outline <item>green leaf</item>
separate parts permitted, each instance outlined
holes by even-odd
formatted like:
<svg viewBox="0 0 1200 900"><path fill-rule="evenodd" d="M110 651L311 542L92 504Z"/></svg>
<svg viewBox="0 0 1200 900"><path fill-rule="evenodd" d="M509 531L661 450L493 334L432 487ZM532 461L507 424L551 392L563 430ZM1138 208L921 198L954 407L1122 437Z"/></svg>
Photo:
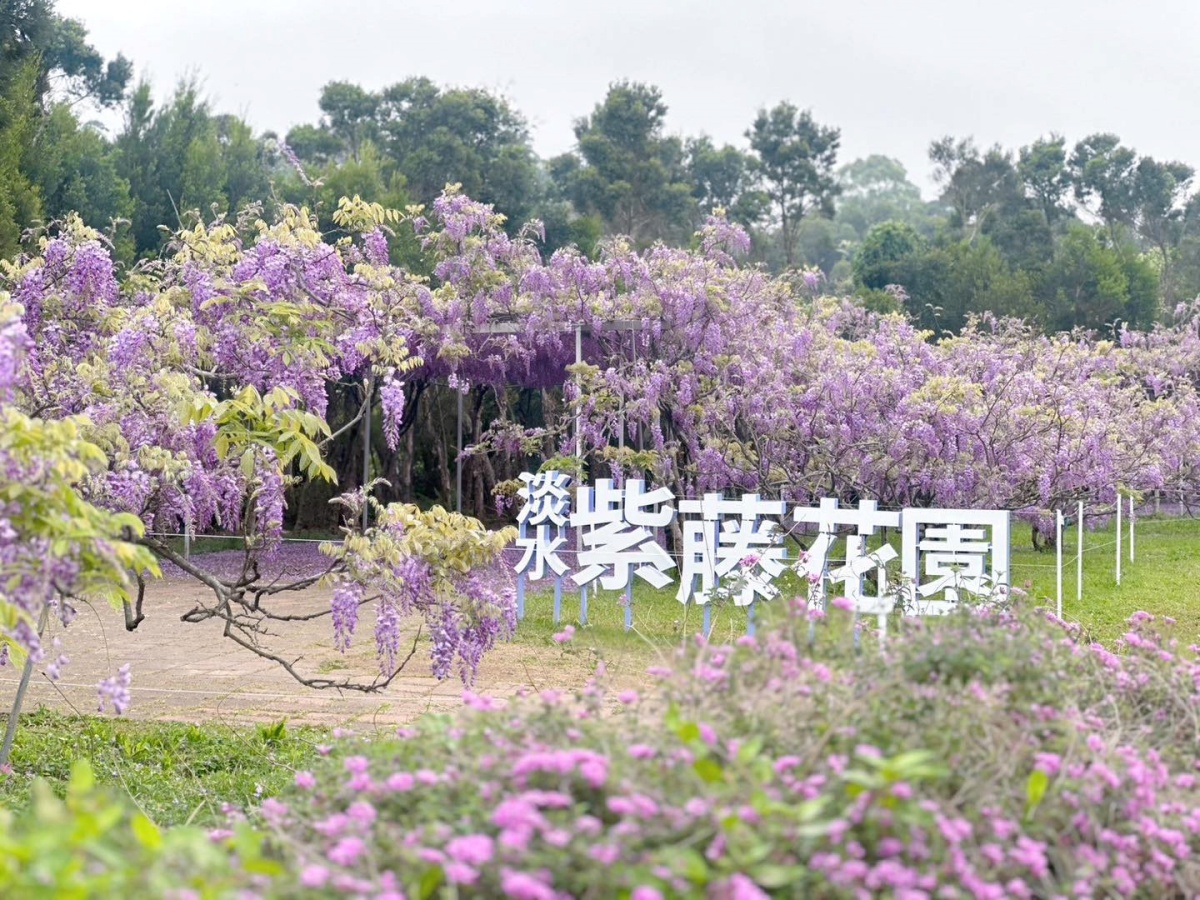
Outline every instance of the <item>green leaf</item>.
<svg viewBox="0 0 1200 900"><path fill-rule="evenodd" d="M1026 818L1030 818L1043 801L1049 785L1049 776L1042 769L1035 769L1030 775L1027 781L1026 788L1027 803Z"/></svg>
<svg viewBox="0 0 1200 900"><path fill-rule="evenodd" d="M422 877L418 889L418 896L424 900L433 896L444 881L444 874L441 867L434 867L427 870Z"/></svg>
<svg viewBox="0 0 1200 900"><path fill-rule="evenodd" d="M147 816L139 812L132 818L131 825L135 837L142 846L151 851L156 851L162 846L163 838L158 828Z"/></svg>
<svg viewBox="0 0 1200 900"><path fill-rule="evenodd" d="M724 780L724 770L720 763L710 757L705 757L695 761L693 768L702 781L708 784L712 784L720 782Z"/></svg>
<svg viewBox="0 0 1200 900"><path fill-rule="evenodd" d="M768 890L778 890L794 884L802 879L806 868L797 865L789 866L774 864L763 864L753 868L750 874L756 884L761 888Z"/></svg>
<svg viewBox="0 0 1200 900"><path fill-rule="evenodd" d="M72 764L68 787L69 794L74 797L84 796L91 792L95 785L95 778L90 763L85 759L77 759Z"/></svg>
<svg viewBox="0 0 1200 900"><path fill-rule="evenodd" d="M754 760L761 752L764 745L763 737L755 737L746 741L739 749L736 757L738 762L742 764L747 764Z"/></svg>

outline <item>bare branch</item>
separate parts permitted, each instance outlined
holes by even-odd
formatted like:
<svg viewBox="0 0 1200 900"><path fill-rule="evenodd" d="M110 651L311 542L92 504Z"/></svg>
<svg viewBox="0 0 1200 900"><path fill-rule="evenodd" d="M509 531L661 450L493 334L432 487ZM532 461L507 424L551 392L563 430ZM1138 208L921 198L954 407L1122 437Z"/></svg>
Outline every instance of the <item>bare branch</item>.
<svg viewBox="0 0 1200 900"><path fill-rule="evenodd" d="M364 693L376 693L386 688L400 673L416 653L422 629L419 625L409 653L388 677L378 676L370 683L361 683L348 680L338 681L327 678L306 678L295 669L294 662L298 662L302 657L290 662L278 655L256 645L253 641L243 637L235 632L242 629L230 618L226 618L224 634L240 646L263 658L277 663L297 681L307 687L322 689L352 690Z"/></svg>
<svg viewBox="0 0 1200 900"><path fill-rule="evenodd" d="M343 426L318 443L318 447L323 447L351 429L363 419L372 404L373 396L373 392L368 392L364 401L361 405L357 414L348 422Z"/></svg>

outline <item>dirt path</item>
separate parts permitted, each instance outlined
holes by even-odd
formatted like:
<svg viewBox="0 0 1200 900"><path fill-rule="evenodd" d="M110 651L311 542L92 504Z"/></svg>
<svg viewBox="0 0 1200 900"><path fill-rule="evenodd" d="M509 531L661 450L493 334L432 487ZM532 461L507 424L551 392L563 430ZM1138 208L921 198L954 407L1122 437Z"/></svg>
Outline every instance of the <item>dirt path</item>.
<svg viewBox="0 0 1200 900"><path fill-rule="evenodd" d="M429 675L429 642L423 639L407 668L386 690L376 694L303 687L274 662L263 660L223 637L218 621L190 624L179 621L201 589L193 583L165 580L147 587L146 618L134 633L125 631L122 615L108 607L81 608L78 619L67 630L52 627L50 637L58 636L71 661L56 684L36 670L26 700L26 710L42 705L65 711L96 712L98 682L127 662L131 664L133 704L127 715L136 718L226 723L271 722L285 717L295 724L355 726L360 729L407 723L425 713L461 707L463 686L456 676L439 683ZM503 698L522 690L571 689L585 683L594 665L587 653L564 653L556 648L513 643L499 646L484 659L474 691ZM375 669L372 615L364 614L352 650L343 656L334 650L328 616L312 623L287 623L287 631L265 639L266 646L288 659L301 658L296 667L307 675L350 676L369 682ZM289 599L287 610L297 612L328 608L329 590L311 589ZM9 708L20 672L10 666L0 669L0 705Z"/></svg>

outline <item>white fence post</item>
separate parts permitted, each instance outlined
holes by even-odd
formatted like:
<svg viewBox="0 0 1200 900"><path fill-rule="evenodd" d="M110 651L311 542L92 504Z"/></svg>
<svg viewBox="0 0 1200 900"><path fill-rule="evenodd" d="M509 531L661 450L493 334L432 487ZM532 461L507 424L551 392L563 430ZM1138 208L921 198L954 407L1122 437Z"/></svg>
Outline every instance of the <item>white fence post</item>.
<svg viewBox="0 0 1200 900"><path fill-rule="evenodd" d="M1134 497L1129 497L1129 557L1131 562L1136 561L1135 544L1135 532L1136 514Z"/></svg>
<svg viewBox="0 0 1200 900"><path fill-rule="evenodd" d="M1061 510L1056 510L1056 583L1057 615L1060 620L1063 615L1063 530L1064 518Z"/></svg>
<svg viewBox="0 0 1200 900"><path fill-rule="evenodd" d="M1077 526L1078 531L1077 538L1077 603L1081 605L1083 596L1083 565L1084 543L1084 501L1078 501Z"/></svg>
<svg viewBox="0 0 1200 900"><path fill-rule="evenodd" d="M1123 502L1118 490L1117 494L1116 509L1116 568L1115 579L1118 586L1121 584L1122 562L1122 514Z"/></svg>

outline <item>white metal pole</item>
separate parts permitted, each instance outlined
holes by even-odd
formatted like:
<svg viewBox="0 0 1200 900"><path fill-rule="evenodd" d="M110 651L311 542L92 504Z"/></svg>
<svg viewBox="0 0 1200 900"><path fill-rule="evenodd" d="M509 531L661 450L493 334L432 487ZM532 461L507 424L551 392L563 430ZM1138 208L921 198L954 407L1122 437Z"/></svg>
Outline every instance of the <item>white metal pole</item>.
<svg viewBox="0 0 1200 900"><path fill-rule="evenodd" d="M576 456L582 466L582 412L581 383L579 389L580 395L577 399L575 428L576 440ZM582 323L577 323L575 336L576 354L576 367L582 363Z"/></svg>
<svg viewBox="0 0 1200 900"><path fill-rule="evenodd" d="M1122 531L1123 527L1122 520L1122 509L1123 505L1121 496L1118 491L1116 506L1116 584L1119 586L1121 582Z"/></svg>
<svg viewBox="0 0 1200 900"><path fill-rule="evenodd" d="M364 532L368 529L369 507L366 492L370 479L371 441L371 428L373 392L373 382L369 377L365 383L365 412L363 426L363 459L362 484L364 491L364 501L362 509L362 528Z"/></svg>
<svg viewBox="0 0 1200 900"><path fill-rule="evenodd" d="M456 482L456 513L462 514L462 486L463 464L462 460L463 442L463 395L461 389L457 389L457 427Z"/></svg>
<svg viewBox="0 0 1200 900"><path fill-rule="evenodd" d="M1063 530L1064 518L1061 510L1056 510L1056 583L1057 615L1060 620L1063 615Z"/></svg>
<svg viewBox="0 0 1200 900"><path fill-rule="evenodd" d="M1136 514L1134 497L1129 497L1129 557L1131 562L1136 561L1135 542L1135 530Z"/></svg>
<svg viewBox="0 0 1200 900"><path fill-rule="evenodd" d="M618 438L619 446L619 450L623 451L625 444L625 399L623 389L620 403L619 424ZM622 363L624 352L623 337L618 331L618 339L621 349Z"/></svg>
<svg viewBox="0 0 1200 900"><path fill-rule="evenodd" d="M1077 538L1077 604L1081 604L1083 596L1083 566L1084 544L1084 505L1083 501L1078 501L1077 526L1078 531Z"/></svg>

